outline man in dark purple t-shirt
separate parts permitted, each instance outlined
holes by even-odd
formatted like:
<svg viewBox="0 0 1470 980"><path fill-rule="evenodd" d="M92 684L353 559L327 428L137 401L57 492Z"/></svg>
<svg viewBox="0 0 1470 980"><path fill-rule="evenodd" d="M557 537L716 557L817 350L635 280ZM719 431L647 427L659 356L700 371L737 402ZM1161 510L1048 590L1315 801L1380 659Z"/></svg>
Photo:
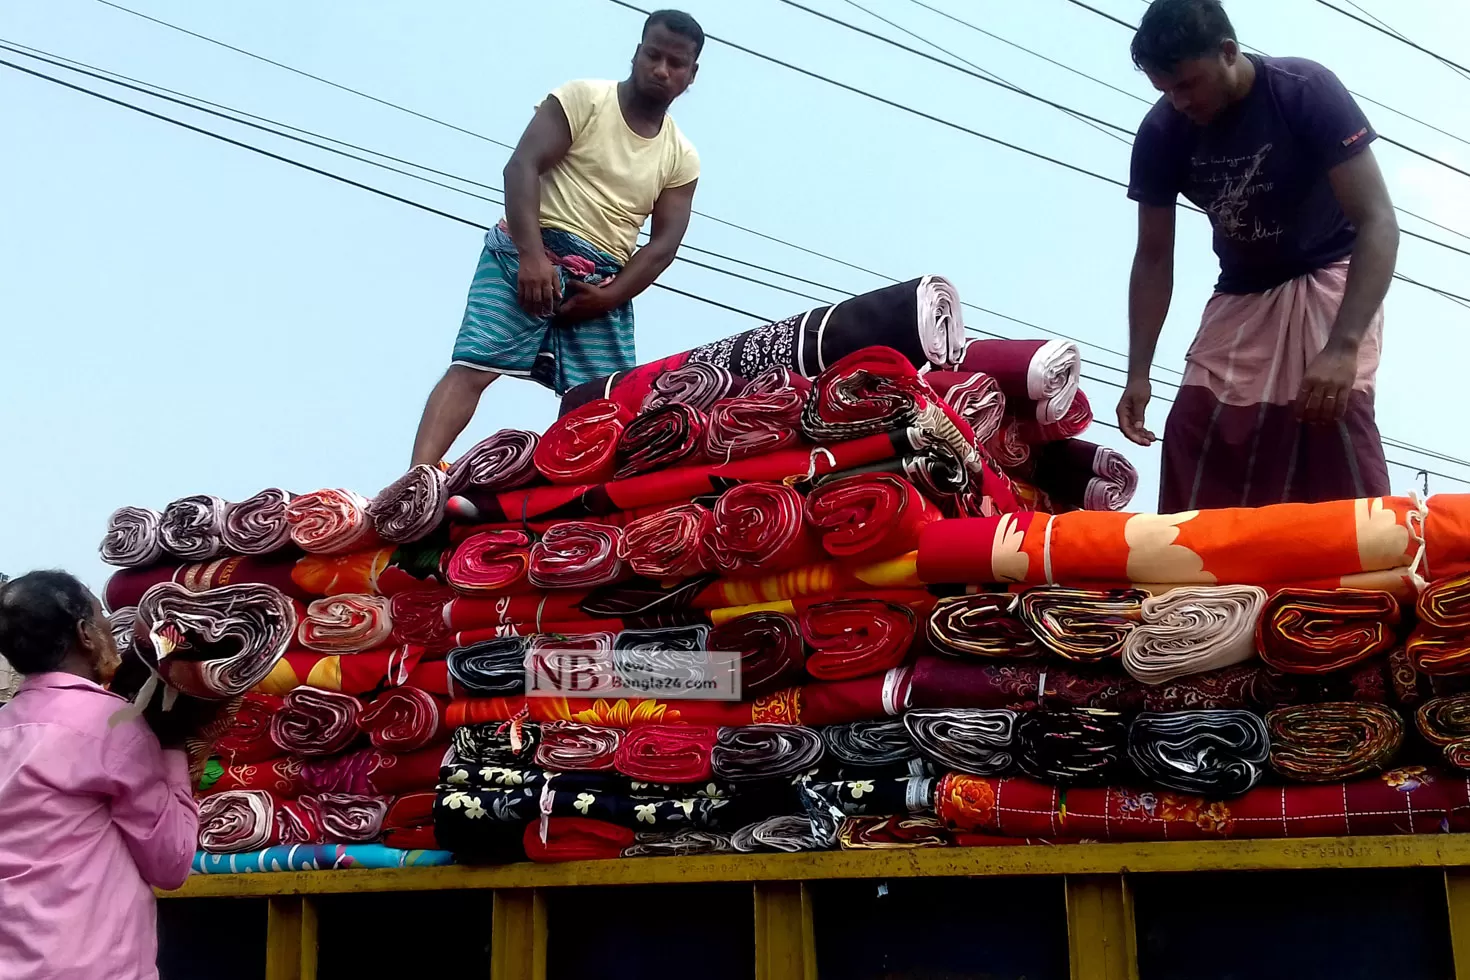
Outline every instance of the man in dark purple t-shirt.
<svg viewBox="0 0 1470 980"><path fill-rule="evenodd" d="M1382 303L1394 271L1399 234L1391 202L1369 145L1377 135L1344 86L1328 69L1304 59L1243 56L1220 0L1154 0L1132 43L1133 59L1164 97L1148 112L1133 147L1129 197L1139 203L1139 237L1131 275L1129 383L1117 409L1124 435L1142 446L1156 441L1143 419L1151 393L1148 372L1172 296L1176 201L1180 193L1208 214L1222 273L1187 358L1184 380L1165 427L1160 511L1360 497L1388 493L1389 480L1373 412L1374 381L1381 347Z"/></svg>

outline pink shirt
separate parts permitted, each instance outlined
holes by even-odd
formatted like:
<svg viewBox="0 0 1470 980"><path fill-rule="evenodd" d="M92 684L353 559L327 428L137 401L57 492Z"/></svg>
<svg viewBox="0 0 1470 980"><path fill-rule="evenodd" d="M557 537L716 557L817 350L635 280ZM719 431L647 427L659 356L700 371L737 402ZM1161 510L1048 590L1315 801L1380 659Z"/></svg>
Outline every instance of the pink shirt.
<svg viewBox="0 0 1470 980"><path fill-rule="evenodd" d="M113 726L108 722L127 702L85 679L64 672L27 677L13 701L0 709L0 976L7 980L146 980L157 977L156 901L149 887L176 888L187 879L196 844L198 820L183 752L163 750L145 722L137 718Z"/></svg>

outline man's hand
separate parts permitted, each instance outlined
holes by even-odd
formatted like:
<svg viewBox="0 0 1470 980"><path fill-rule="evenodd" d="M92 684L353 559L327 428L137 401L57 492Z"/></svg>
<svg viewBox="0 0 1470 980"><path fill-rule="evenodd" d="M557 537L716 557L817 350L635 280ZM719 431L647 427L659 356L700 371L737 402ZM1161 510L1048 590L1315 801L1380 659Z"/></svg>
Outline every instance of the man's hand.
<svg viewBox="0 0 1470 980"><path fill-rule="evenodd" d="M1117 406L1117 415L1119 426L1126 438L1141 446L1151 446L1156 440L1156 436L1144 425L1146 408L1151 398L1151 383L1147 380L1129 381Z"/></svg>
<svg viewBox="0 0 1470 980"><path fill-rule="evenodd" d="M547 317L552 315L562 294L560 275L557 268L542 250L521 257L518 272L518 300L525 312L534 317Z"/></svg>
<svg viewBox="0 0 1470 980"><path fill-rule="evenodd" d="M1340 420L1345 417L1354 382L1356 378L1358 353L1356 345L1347 342L1329 340L1327 347L1312 360L1304 376L1297 401L1297 414L1301 420L1310 423L1326 423Z"/></svg>
<svg viewBox="0 0 1470 980"><path fill-rule="evenodd" d="M558 321L569 324L581 322L597 317L621 305L622 299L607 285L593 285L570 278L566 285L566 295L556 311Z"/></svg>

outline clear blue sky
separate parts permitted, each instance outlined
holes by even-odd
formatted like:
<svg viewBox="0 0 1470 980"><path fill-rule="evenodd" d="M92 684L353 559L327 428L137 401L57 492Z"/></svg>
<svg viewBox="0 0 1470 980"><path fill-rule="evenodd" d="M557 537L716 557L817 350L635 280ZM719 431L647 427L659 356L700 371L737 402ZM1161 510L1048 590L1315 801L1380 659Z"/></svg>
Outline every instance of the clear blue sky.
<svg viewBox="0 0 1470 980"><path fill-rule="evenodd" d="M0 68L0 111L7 137L0 163L0 323L5 341L0 363L0 570L64 566L99 586L108 572L95 555L107 514L122 503L155 506L196 491L237 499L270 484L298 491L340 485L371 494L403 470L424 397L446 364L479 248L479 232ZM710 43L698 81L674 112L704 158L696 208L898 277L943 273L973 302L1118 351L1126 349L1126 282L1134 236L1134 209L1119 190ZM641 18L604 0L470 3L135 0L140 10L513 143L542 95L570 77L624 77ZM139 20L91 0L0 5L1 36L497 185L506 151ZM773 0L685 0L706 30L1025 146L1125 179L1129 148L1058 112L814 19ZM1332 67L1351 88L1470 139L1470 80L1309 0L1234 0L1227 5L1244 40L1271 53L1311 57ZM1390 294L1377 409L1385 435L1470 458L1462 388L1470 351L1470 310L1399 283ZM1152 95L1127 58L1128 32L1061 0L934 0L934 4L1147 99ZM1029 89L1132 128L1146 106L946 21L906 0L864 0L864 5ZM646 360L749 327L741 317L655 290L638 300L638 356ZM1396 203L1470 234L1470 180L1381 143L1377 147ZM1203 218L1183 217L1176 294L1157 363L1177 370L1217 271ZM489 224L497 207L167 106L162 110ZM696 217L687 242L849 289L881 286L881 281ZM1363 0L1363 5L1422 43L1470 63L1470 22L1435 0ZM531 384L506 380L492 386L460 448L502 426L542 427L554 417L554 398ZM813 305L792 296L677 264L664 281L775 318ZM1405 239L1399 270L1470 295L1470 258ZM1470 170L1470 146L1367 103L1376 128ZM1156 495L1156 453L1128 450L1144 475L1138 501L1146 509ZM809 0L814 6L881 32L895 33L842 0ZM1030 331L967 309L968 324L1018 337ZM1087 381L1100 416L1110 418L1117 389ZM1140 0L1093 0L1118 16L1137 20ZM1090 346L1087 357L1116 368L1122 359ZM1412 471L1392 466L1396 489L1413 487ZM1429 461L1430 467L1470 479L1470 468ZM1098 427L1092 438L1120 446L1118 434ZM1168 406L1155 402L1149 421L1160 428ZM1119 372L1092 365L1087 373L1112 381ZM1463 238L1401 220L1470 248ZM1432 478L1435 491L1470 489Z"/></svg>

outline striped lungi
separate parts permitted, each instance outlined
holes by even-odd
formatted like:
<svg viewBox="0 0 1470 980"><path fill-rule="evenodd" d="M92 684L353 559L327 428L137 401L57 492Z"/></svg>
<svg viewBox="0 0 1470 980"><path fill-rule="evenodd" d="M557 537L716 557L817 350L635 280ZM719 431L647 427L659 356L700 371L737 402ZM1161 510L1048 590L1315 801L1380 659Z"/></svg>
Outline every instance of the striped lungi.
<svg viewBox="0 0 1470 980"><path fill-rule="evenodd" d="M532 317L520 306L517 286L519 259L515 246L502 224L489 230L469 294L463 321L453 349L453 363L479 370L529 378L561 394L580 383L631 368L635 364L633 312L631 301L595 318L573 324L559 323L555 317ZM564 281L575 279L595 285L609 281L622 268L614 258L573 234L553 229L542 229L542 242Z"/></svg>

